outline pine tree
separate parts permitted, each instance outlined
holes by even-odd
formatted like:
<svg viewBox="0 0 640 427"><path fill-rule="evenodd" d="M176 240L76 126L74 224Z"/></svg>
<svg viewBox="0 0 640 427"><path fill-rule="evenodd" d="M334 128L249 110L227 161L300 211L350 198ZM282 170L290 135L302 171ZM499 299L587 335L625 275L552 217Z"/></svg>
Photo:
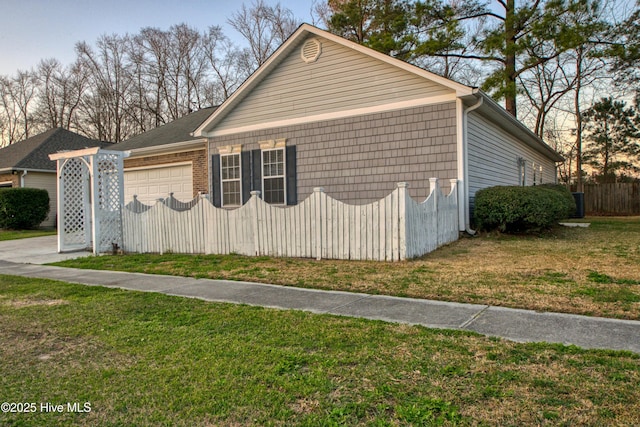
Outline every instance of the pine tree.
<svg viewBox="0 0 640 427"><path fill-rule="evenodd" d="M640 120L637 113L633 107L628 107L624 101L614 101L610 96L597 102L583 114L587 146L583 154L583 162L593 167L597 170L600 180L609 182L614 181L624 174L635 174L640 173L640 131L638 127Z"/></svg>

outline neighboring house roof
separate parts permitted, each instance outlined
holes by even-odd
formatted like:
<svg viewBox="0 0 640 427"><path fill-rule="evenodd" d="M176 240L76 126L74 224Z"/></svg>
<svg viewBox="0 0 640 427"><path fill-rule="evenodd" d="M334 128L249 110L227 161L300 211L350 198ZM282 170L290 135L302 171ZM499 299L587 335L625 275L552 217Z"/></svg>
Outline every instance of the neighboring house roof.
<svg viewBox="0 0 640 427"><path fill-rule="evenodd" d="M155 128L117 144L113 149L121 151L135 151L147 149L152 150L159 149L176 144L194 142L204 142L203 137L196 137L192 136L192 132L206 119L215 111L217 107L208 107L189 114L164 125Z"/></svg>
<svg viewBox="0 0 640 427"><path fill-rule="evenodd" d="M61 151L77 150L92 147L111 148L114 144L91 139L62 128L55 128L22 141L17 142L0 149L0 171L25 170L49 171L56 172L56 162L49 159L48 155Z"/></svg>
<svg viewBox="0 0 640 427"><path fill-rule="evenodd" d="M302 42L311 36L323 38L408 72L414 75L433 82L445 88L466 104L470 105L482 100L478 112L486 116L518 137L530 146L555 161L563 161L562 157L526 127L493 101L490 97L477 88L464 85L425 70L421 68L379 52L307 24L302 24L276 51L267 61L242 84L240 88L192 133L197 137L215 136L219 133L218 128L231 113L264 81L269 78L272 73L294 50L299 48Z"/></svg>

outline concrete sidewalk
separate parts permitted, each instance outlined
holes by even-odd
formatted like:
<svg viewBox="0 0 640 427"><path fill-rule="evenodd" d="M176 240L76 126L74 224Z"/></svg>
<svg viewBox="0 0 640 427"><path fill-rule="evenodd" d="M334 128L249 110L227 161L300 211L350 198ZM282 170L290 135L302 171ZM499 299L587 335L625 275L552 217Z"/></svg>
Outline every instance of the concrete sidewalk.
<svg viewBox="0 0 640 427"><path fill-rule="evenodd" d="M420 325L428 327L470 331L520 342L545 342L571 344L586 348L628 350L640 354L640 321L617 320L565 314L546 313L481 305L453 303L332 291L324 291L253 283L107 271L85 270L22 263L0 260L0 274L16 275L26 277L55 279L74 283L162 293L170 295L197 298L209 301L255 305L283 309L291 309Z"/></svg>

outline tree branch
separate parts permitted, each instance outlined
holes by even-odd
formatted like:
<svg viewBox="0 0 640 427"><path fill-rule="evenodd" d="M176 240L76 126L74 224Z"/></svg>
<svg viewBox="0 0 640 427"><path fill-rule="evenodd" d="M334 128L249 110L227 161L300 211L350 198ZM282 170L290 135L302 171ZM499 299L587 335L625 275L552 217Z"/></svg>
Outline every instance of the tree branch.
<svg viewBox="0 0 640 427"><path fill-rule="evenodd" d="M503 58L492 56L469 55L452 53L433 53L432 56L447 58L451 58L470 59L488 61L496 61L501 63L505 63L505 59Z"/></svg>

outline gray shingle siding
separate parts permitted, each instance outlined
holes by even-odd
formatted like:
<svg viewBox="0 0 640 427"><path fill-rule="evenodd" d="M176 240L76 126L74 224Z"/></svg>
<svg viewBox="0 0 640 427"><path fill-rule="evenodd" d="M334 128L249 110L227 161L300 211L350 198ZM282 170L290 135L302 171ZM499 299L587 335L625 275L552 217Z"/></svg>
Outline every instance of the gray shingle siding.
<svg viewBox="0 0 640 427"><path fill-rule="evenodd" d="M270 139L287 138L287 145L297 145L297 179L298 201L302 201L312 192L314 187L323 187L330 196L347 203L362 204L378 200L393 191L397 182L408 181L410 195L421 201L428 196L429 177L441 178L443 187L448 191L449 180L457 176L455 102L448 103L298 125L211 138L211 154L217 153L216 147L243 143L242 150L251 150L259 148L258 142Z"/></svg>

